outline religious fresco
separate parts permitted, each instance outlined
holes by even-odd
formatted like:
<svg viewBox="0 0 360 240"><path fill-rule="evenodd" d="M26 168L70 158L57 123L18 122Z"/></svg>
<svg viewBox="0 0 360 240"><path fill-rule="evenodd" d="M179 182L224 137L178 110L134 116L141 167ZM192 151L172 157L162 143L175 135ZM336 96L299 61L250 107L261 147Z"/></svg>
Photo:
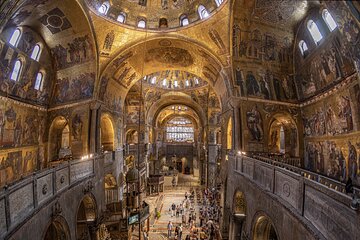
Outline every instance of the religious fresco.
<svg viewBox="0 0 360 240"><path fill-rule="evenodd" d="M111 31L107 33L105 38L104 41L104 42L101 53L102 56L109 56L112 48L115 37L115 35L114 30L111 30Z"/></svg>
<svg viewBox="0 0 360 240"><path fill-rule="evenodd" d="M187 67L193 64L194 60L190 53L185 49L173 47L162 47L160 48L153 48L149 50L148 51L146 57L146 62L156 61L162 64L165 64L170 66L171 67Z"/></svg>
<svg viewBox="0 0 360 240"><path fill-rule="evenodd" d="M57 79L54 92L53 103L58 104L75 101L87 99L91 98L93 93L94 87L95 77L95 73L81 73L75 77L69 76Z"/></svg>
<svg viewBox="0 0 360 240"><path fill-rule="evenodd" d="M350 177L355 185L360 185L360 170L359 165L360 157L360 138L358 137L347 138L316 141L307 141L305 145L305 168L337 180L344 182Z"/></svg>
<svg viewBox="0 0 360 240"><path fill-rule="evenodd" d="M8 150L0 151L0 187L8 183L18 179L24 176L32 174L35 170L39 168L37 160L38 150L35 146L35 148L26 148L19 150L12 151Z"/></svg>
<svg viewBox="0 0 360 240"><path fill-rule="evenodd" d="M236 86L239 86L239 95L266 99L270 100L287 101L293 102L297 100L297 95L295 86L292 75L280 75L274 74L271 70L267 69L249 67L247 72L239 67L235 67L235 82Z"/></svg>
<svg viewBox="0 0 360 240"><path fill-rule="evenodd" d="M334 38L332 42L324 43L324 49L315 55L309 57L304 61L299 61L305 63L299 64L295 67L302 70L297 71L296 77L296 81L301 88L299 90L302 99L307 98L319 93L323 90L337 82L341 81L345 77L350 75L355 70L348 67L352 65L349 59L344 58L341 52L341 43L338 38Z"/></svg>
<svg viewBox="0 0 360 240"><path fill-rule="evenodd" d="M234 80L234 85L238 87L237 95L243 97L250 97L289 102L297 102L298 98L295 86L294 78L292 74L292 35L285 31L281 30L275 30L259 22L250 23L244 20L244 16L235 16L232 35L233 41L232 52L233 50Z"/></svg>
<svg viewBox="0 0 360 240"><path fill-rule="evenodd" d="M0 100L0 170L0 186L4 184L19 178L24 175L28 174L41 167L37 160L43 158L43 153L38 153L38 145L43 143L45 131L45 123L46 113L39 110L20 105L9 101Z"/></svg>
<svg viewBox="0 0 360 240"><path fill-rule="evenodd" d="M248 129L251 135L251 141L257 141L259 142L263 140L264 134L263 121L262 116L258 109L257 105L254 105L251 109L246 112L246 120Z"/></svg>
<svg viewBox="0 0 360 240"><path fill-rule="evenodd" d="M253 29L247 26L242 26L240 19L236 19L239 23L235 22L233 26L233 45L232 49L234 58L234 60L255 60L263 62L271 62L275 64L279 64L286 65L292 62L291 51L292 46L291 44L292 38L290 34L286 33L280 32L276 35L272 32L270 34L269 28L264 26L259 25L255 25Z"/></svg>
<svg viewBox="0 0 360 240"><path fill-rule="evenodd" d="M50 90L52 86L51 77L53 70L50 62L46 62L42 60L50 56L46 49L42 50L40 58L38 62L30 58L31 53L35 44L42 41L38 35L28 28L22 28L23 33L17 48L15 48L3 40L9 37L13 29L4 32L0 39L0 56L2 60L0 60L0 92L6 95L10 95L24 100L27 102L43 105L47 105L49 100ZM14 65L19 57L22 61L23 65L20 77L18 81L11 80L10 78ZM34 88L36 79L36 78L40 68L44 74L44 76L42 83L42 89L38 90Z"/></svg>
<svg viewBox="0 0 360 240"><path fill-rule="evenodd" d="M92 41L87 33L86 35L78 36L70 40L70 42L59 44L51 48L51 52L54 58L56 68L59 70L75 66L76 65L85 63L94 60L94 52L93 54L94 49Z"/></svg>
<svg viewBox="0 0 360 240"><path fill-rule="evenodd" d="M319 102L316 104L309 107L304 108L304 114L303 118L304 126L304 130L305 136L316 136L329 135L331 136L341 134L348 133L354 130L354 120L353 116L355 113L351 104L352 100L350 96L349 91L345 91L338 94L328 98L327 101Z"/></svg>
<svg viewBox="0 0 360 240"><path fill-rule="evenodd" d="M15 147L37 145L42 138L43 137L39 135L44 133L42 128L36 127L43 122L43 114L37 110L29 109L25 107L20 107L9 102L2 101L0 105L0 147Z"/></svg>
<svg viewBox="0 0 360 240"><path fill-rule="evenodd" d="M119 93L120 93L120 91L115 83L111 82L108 81L108 78L104 77L103 77L100 82L101 86L100 85L99 99L104 102L107 107L107 108L116 113L122 113L123 109L122 104L122 98Z"/></svg>
<svg viewBox="0 0 360 240"><path fill-rule="evenodd" d="M280 130L283 126L284 134L284 140L283 151L282 153L292 157L298 157L300 153L299 150L300 145L299 143L302 133L302 129L299 124L299 120L301 116L299 107L293 106L259 102L255 100L251 101L242 100L240 103L242 133L243 151L280 153Z"/></svg>
<svg viewBox="0 0 360 240"><path fill-rule="evenodd" d="M338 27L331 33L323 36L324 39L319 46L315 46L314 42L309 32L304 21L299 28L299 33L297 37L296 46L300 40L304 40L307 44L309 48L309 52L304 58L301 54L298 48L296 48L295 55L295 65L296 73L295 77L301 99L306 99L322 92L326 90L350 76L355 72L355 67L354 63L359 66L360 60L360 51L358 46L360 41L360 29L349 12L345 10L346 6L344 3L332 1L326 4L336 22ZM315 12L311 17L319 20L320 27L327 27L319 13Z"/></svg>
<svg viewBox="0 0 360 240"><path fill-rule="evenodd" d="M306 9L308 4L306 0L286 0L278 2L278 4L274 4L272 1L264 0L256 0L253 16L257 18L261 21L273 24L287 25L292 24L292 21L289 21L289 19L294 18L299 19L299 15Z"/></svg>

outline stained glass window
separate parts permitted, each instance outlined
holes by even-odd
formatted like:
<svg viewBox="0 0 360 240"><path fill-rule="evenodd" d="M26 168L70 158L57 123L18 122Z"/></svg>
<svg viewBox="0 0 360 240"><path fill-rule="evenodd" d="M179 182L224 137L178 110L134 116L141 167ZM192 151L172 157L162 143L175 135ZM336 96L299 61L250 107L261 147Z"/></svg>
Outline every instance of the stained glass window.
<svg viewBox="0 0 360 240"><path fill-rule="evenodd" d="M168 142L193 142L194 140L194 129L193 125L191 121L185 118L181 117L176 117L167 123L166 130L166 138Z"/></svg>

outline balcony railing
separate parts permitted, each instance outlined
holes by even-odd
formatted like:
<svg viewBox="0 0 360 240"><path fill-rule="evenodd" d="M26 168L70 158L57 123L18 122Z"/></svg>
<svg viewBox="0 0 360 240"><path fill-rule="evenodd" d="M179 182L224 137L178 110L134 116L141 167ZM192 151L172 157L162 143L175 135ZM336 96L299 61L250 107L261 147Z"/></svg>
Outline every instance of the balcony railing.
<svg viewBox="0 0 360 240"><path fill-rule="evenodd" d="M345 193L345 184L334 179L332 179L323 175L319 174L297 167L299 165L293 166L295 165L290 165L289 162L291 163L291 158L288 160L281 161L275 160L271 158L268 158L254 154L252 157L257 160L268 163L275 166L285 169L298 174L307 179L309 179L317 182L329 188L333 189L338 192ZM355 188L355 192L359 193L360 191L359 189Z"/></svg>
<svg viewBox="0 0 360 240"><path fill-rule="evenodd" d="M164 176L162 175L150 175L148 179L148 184L151 185L159 185L164 183Z"/></svg>
<svg viewBox="0 0 360 240"><path fill-rule="evenodd" d="M270 194L271 194L290 210L297 213L298 216L306 219L312 224L324 235L326 239L334 239L333 236L341 236L341 239L358 239L353 236L360 236L360 229L356 227L359 219L357 212L350 208L351 197L345 193L345 184L330 178L281 162L276 161L271 159L257 156L239 156L229 155L229 160L233 165L235 173L233 181L238 182L236 178L240 175L245 178L254 183L261 189ZM356 193L359 195L359 188L354 188Z"/></svg>
<svg viewBox="0 0 360 240"><path fill-rule="evenodd" d="M35 173L11 184L4 186L0 191L0 239L17 228L24 221L44 207L55 198L72 186L76 185L94 175L94 157L88 159L67 161L52 167Z"/></svg>
<svg viewBox="0 0 360 240"><path fill-rule="evenodd" d="M105 200L106 204L117 202L119 201L119 192L117 188L112 188L108 189L105 189Z"/></svg>

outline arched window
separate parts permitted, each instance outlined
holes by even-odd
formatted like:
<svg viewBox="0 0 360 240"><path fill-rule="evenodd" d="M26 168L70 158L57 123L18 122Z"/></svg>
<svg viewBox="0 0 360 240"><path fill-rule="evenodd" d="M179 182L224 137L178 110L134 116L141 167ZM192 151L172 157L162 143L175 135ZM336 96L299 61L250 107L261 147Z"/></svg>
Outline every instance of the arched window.
<svg viewBox="0 0 360 240"><path fill-rule="evenodd" d="M194 142L194 126L192 122L188 119L183 117L176 117L166 123L166 138L168 142ZM181 109L181 106L177 107Z"/></svg>
<svg viewBox="0 0 360 240"><path fill-rule="evenodd" d="M194 78L195 82L195 85L198 85L199 83L199 79L198 78Z"/></svg>
<svg viewBox="0 0 360 240"><path fill-rule="evenodd" d="M232 131L233 125L232 127L233 123L232 125L232 119L230 116L227 126L227 148L228 150L232 149L233 145L232 147L233 143L232 143L233 141L233 129Z"/></svg>
<svg viewBox="0 0 360 240"><path fill-rule="evenodd" d="M203 5L200 5L198 8L198 13L201 19L207 18L209 15L208 11L206 9Z"/></svg>
<svg viewBox="0 0 360 240"><path fill-rule="evenodd" d="M156 84L156 76L155 76L151 78L151 84L154 84L152 85Z"/></svg>
<svg viewBox="0 0 360 240"><path fill-rule="evenodd" d="M167 85L167 79L163 79L163 87L166 87Z"/></svg>
<svg viewBox="0 0 360 240"><path fill-rule="evenodd" d="M302 56L306 56L305 55L308 49L307 45L305 41L301 40L299 43L299 48L302 55Z"/></svg>
<svg viewBox="0 0 360 240"><path fill-rule="evenodd" d="M280 153L283 153L284 155L285 151L285 133L284 128L285 127L281 126L280 131Z"/></svg>
<svg viewBox="0 0 360 240"><path fill-rule="evenodd" d="M39 44L36 44L34 48L33 49L31 56L32 59L36 61L39 61L41 50L41 48Z"/></svg>
<svg viewBox="0 0 360 240"><path fill-rule="evenodd" d="M331 32L336 28L337 28L337 24L332 16L327 9L324 9L322 13L322 16L328 27Z"/></svg>
<svg viewBox="0 0 360 240"><path fill-rule="evenodd" d="M180 26L185 26L189 24L189 21L186 15L184 14L185 15L181 15L180 20Z"/></svg>
<svg viewBox="0 0 360 240"><path fill-rule="evenodd" d="M117 18L117 21L121 23L125 23L126 18L126 14L124 13L120 13Z"/></svg>
<svg viewBox="0 0 360 240"><path fill-rule="evenodd" d="M17 47L18 44L21 36L21 32L19 28L15 29L15 30L12 35L9 42L12 46Z"/></svg>
<svg viewBox="0 0 360 240"><path fill-rule="evenodd" d="M219 7L223 2L223 0L215 0L217 7Z"/></svg>
<svg viewBox="0 0 360 240"><path fill-rule="evenodd" d="M106 15L109 9L110 9L110 5L109 2L105 1L107 2L105 2L100 6L98 10L99 12L100 13Z"/></svg>
<svg viewBox="0 0 360 240"><path fill-rule="evenodd" d="M316 44L322 39L322 35L319 30L318 26L316 24L313 20L309 20L307 24L307 27L310 33Z"/></svg>
<svg viewBox="0 0 360 240"><path fill-rule="evenodd" d="M187 88L188 86L189 88L189 80L186 80L185 84Z"/></svg>
<svg viewBox="0 0 360 240"><path fill-rule="evenodd" d="M68 148L69 148L70 144L70 131L69 126L70 125L66 124L62 131L61 138L61 148L65 149Z"/></svg>
<svg viewBox="0 0 360 240"><path fill-rule="evenodd" d="M21 75L22 66L22 62L18 59L19 60L15 60L17 61L15 62L13 70L11 74L11 80L18 81L19 79L20 73Z"/></svg>
<svg viewBox="0 0 360 240"><path fill-rule="evenodd" d="M39 73L37 74L35 83L34 88L39 91L42 91L43 83L43 77L44 77L42 73L41 72L37 72Z"/></svg>
<svg viewBox="0 0 360 240"><path fill-rule="evenodd" d="M139 20L137 27L140 28L145 28L146 27L146 23L145 20Z"/></svg>

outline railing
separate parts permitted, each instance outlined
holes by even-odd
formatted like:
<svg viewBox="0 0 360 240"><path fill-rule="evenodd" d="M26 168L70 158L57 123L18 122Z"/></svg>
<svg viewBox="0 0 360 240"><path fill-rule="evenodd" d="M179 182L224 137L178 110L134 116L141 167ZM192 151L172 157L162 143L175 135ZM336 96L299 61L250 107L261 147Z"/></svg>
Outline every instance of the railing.
<svg viewBox="0 0 360 240"><path fill-rule="evenodd" d="M15 229L19 225L42 208L67 189L85 180L94 175L94 163L95 158L88 158L90 159L79 160L75 160L59 163L57 166L37 172L23 179L3 187L0 191L0 239Z"/></svg>
<svg viewBox="0 0 360 240"><path fill-rule="evenodd" d="M279 161L261 156L255 155L255 154L251 157L260 161L265 162L270 164L293 172L298 174L307 179L309 179L317 182L325 186L334 190L342 193L346 193L345 188L345 184L338 181L325 176L291 165L287 163L289 161ZM360 191L360 189L355 188L355 190L358 194Z"/></svg>
<svg viewBox="0 0 360 240"><path fill-rule="evenodd" d="M112 203L114 202L118 202L119 200L119 192L117 188L113 188L109 189L105 189L105 200L106 204Z"/></svg>
<svg viewBox="0 0 360 240"><path fill-rule="evenodd" d="M164 183L164 176L162 175L150 175L148 179L148 184L151 185L159 185Z"/></svg>
<svg viewBox="0 0 360 240"><path fill-rule="evenodd" d="M326 239L339 239L333 236L341 236L341 239L359 239L355 236L360 236L360 230L357 225L359 220L358 213L350 208L351 196L345 194L345 184L330 178L309 171L267 158L256 156L239 156L229 155L229 160L234 168L235 174L231 176L234 182L238 182L237 177L241 176L256 184L261 189L270 194L289 209L291 211L306 219L318 229L323 234ZM358 195L360 191L359 188L354 188Z"/></svg>
<svg viewBox="0 0 360 240"><path fill-rule="evenodd" d="M301 160L300 158L292 157L285 157L285 156L280 154L262 153L256 153L251 156L255 157L260 160L261 159L263 159L265 161L269 160L267 159L273 160L278 162L287 164L293 166L297 167L301 167Z"/></svg>

